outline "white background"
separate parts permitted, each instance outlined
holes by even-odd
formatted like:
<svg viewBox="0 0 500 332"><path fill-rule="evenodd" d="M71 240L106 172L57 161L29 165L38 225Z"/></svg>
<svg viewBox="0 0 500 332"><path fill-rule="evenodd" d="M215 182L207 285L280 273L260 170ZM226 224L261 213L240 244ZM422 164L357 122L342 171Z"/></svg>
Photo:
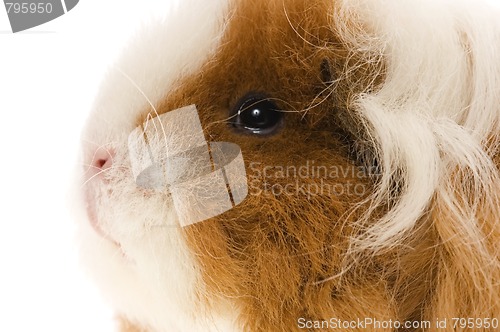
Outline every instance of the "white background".
<svg viewBox="0 0 500 332"><path fill-rule="evenodd" d="M79 4L65 15L45 24L20 33L12 34L4 6L0 4L0 330L12 332L23 331L86 331L112 331L114 327L113 315L79 265L74 230L76 224L66 201L78 150L79 136L102 74L138 25L165 11L169 1L81 0Z"/></svg>

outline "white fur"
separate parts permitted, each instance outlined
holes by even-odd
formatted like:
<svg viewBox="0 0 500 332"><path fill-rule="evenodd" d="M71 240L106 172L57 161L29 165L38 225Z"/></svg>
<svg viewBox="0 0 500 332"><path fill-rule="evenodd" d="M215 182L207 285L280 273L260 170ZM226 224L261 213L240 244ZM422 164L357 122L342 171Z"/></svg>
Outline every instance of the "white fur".
<svg viewBox="0 0 500 332"><path fill-rule="evenodd" d="M379 159L382 170L379 186L371 199L373 208L397 197L397 203L386 216L368 228L366 234L356 242L362 248L382 248L398 244L423 215L435 195L439 195L455 215L456 225L482 253L480 228L475 217L475 205L459 206L453 196L453 184L449 179L450 173L458 169L470 177L476 192L469 192L472 198L478 200L477 192L486 193L486 197L496 197L498 191L499 176L491 161L491 153L482 147L491 133L499 133L500 127L500 14L483 1L469 0L343 0L332 22L353 51L366 54L366 62L381 58L385 62L387 79L379 91L354 97L357 120L362 123ZM145 198L137 190L127 166L113 169L113 192L109 194L106 186L89 182L100 206L105 206L98 214L103 230L120 244L125 255L121 254L120 249L91 230L86 219L82 223L84 258L102 289L119 314L159 331L239 331L236 323L237 311L221 308L215 313L206 312L198 303L194 285L199 279L199 272L176 227L159 227L173 222L169 197L159 196ZM176 80L196 71L216 48L224 31L223 14L227 12L226 0L190 0L164 22L148 27L135 38L116 65L120 70L111 69L102 86L84 136L84 160L92 159L92 153L99 146L112 146L118 151L114 165L128 165L126 137L134 129L136 116L149 109L148 100L154 105L173 87ZM398 197L391 189L396 179L404 180ZM354 14L359 19L357 27L344 19ZM500 216L499 202L493 198L491 203ZM372 216L368 213L361 226Z"/></svg>

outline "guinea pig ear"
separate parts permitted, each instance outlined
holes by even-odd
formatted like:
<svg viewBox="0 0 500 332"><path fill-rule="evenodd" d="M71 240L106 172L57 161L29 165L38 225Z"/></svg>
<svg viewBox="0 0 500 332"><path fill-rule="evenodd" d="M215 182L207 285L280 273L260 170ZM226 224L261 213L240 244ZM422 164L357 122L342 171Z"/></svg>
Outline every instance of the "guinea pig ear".
<svg viewBox="0 0 500 332"><path fill-rule="evenodd" d="M329 59L325 57L321 59L319 66L316 62L315 66L315 70L317 70L317 74L319 79L317 83L315 84L314 91L317 96L322 98L329 97L334 97L330 92L334 87L333 85L334 81L334 76L333 69L331 63Z"/></svg>
<svg viewBox="0 0 500 332"><path fill-rule="evenodd" d="M320 76L322 81L325 85L329 85L332 83L333 77L331 69L330 61L326 58L324 58L321 63L320 66Z"/></svg>

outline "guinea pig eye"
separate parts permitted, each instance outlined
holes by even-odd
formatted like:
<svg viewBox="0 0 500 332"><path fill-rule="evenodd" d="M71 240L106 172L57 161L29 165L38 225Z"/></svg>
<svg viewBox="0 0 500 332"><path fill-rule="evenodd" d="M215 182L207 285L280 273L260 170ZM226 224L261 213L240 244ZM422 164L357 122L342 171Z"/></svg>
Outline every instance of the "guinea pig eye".
<svg viewBox="0 0 500 332"><path fill-rule="evenodd" d="M282 121L283 113L276 104L267 98L259 97L245 97L238 104L237 110L234 119L233 126L238 130L253 134L264 135L272 134L279 128Z"/></svg>

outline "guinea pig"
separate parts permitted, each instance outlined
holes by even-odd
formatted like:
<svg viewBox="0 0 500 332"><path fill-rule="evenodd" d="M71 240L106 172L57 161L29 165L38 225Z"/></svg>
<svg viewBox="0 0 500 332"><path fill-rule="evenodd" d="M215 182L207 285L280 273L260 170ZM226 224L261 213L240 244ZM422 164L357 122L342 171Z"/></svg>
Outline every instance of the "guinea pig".
<svg viewBox="0 0 500 332"><path fill-rule="evenodd" d="M497 331L500 317L500 170L500 13L487 0L184 0L157 22L151 22L138 31L105 76L82 136L82 159L81 202L86 214L79 221L83 262L115 312L121 331L358 331ZM140 151L131 147L131 135L136 132L146 146L141 153L152 158L166 158L162 138L172 137L198 121L202 142L224 142L236 145L242 161L238 185L247 187L243 198L225 210L187 224L181 223L177 202L187 214L213 209L212 204L194 206L178 199L167 184L157 187L141 184L134 167ZM199 179L197 153L191 153L180 168L185 180ZM187 115L190 109L195 116L181 125L163 119L170 114ZM215 179L197 187L209 198L217 192ZM160 136L155 142L144 138L147 126ZM184 142L181 134L167 145L173 147ZM161 169L157 176L170 176L172 172ZM213 164L205 175L216 172Z"/></svg>

